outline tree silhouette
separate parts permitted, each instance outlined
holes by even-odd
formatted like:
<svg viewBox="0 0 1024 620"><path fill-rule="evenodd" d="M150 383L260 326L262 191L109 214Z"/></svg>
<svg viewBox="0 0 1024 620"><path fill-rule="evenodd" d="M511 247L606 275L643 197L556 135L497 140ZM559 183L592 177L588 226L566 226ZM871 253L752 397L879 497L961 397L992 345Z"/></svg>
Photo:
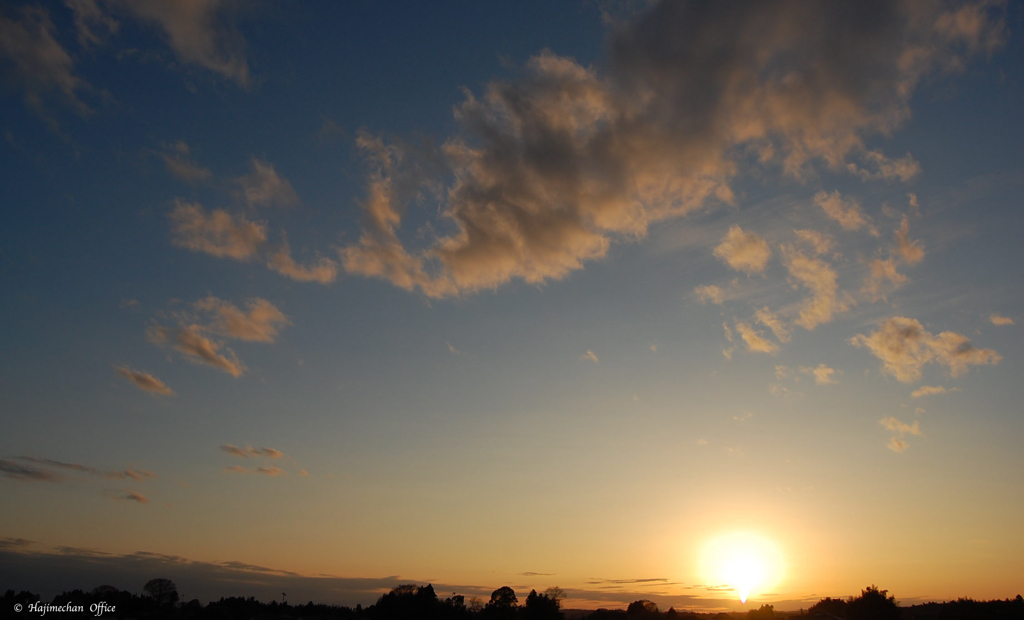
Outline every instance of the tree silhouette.
<svg viewBox="0 0 1024 620"><path fill-rule="evenodd" d="M490 600L484 607L482 614L488 618L507 620L514 618L517 610L518 600L513 589L507 586L504 586L492 592Z"/></svg>
<svg viewBox="0 0 1024 620"><path fill-rule="evenodd" d="M559 620L565 616L560 610L560 600L552 597L547 594L538 594L536 590L532 590L527 597L523 609L523 617L529 620Z"/></svg>
<svg viewBox="0 0 1024 620"><path fill-rule="evenodd" d="M179 596L174 582L169 579L163 578L157 578L151 580L146 583L143 589L150 596L160 605L172 605L178 602Z"/></svg>
<svg viewBox="0 0 1024 620"><path fill-rule="evenodd" d="M644 599L643 599L632 602L627 608L627 614L630 619L637 618L647 618L655 616L660 613L656 604L651 601Z"/></svg>
<svg viewBox="0 0 1024 620"><path fill-rule="evenodd" d="M851 600L848 605L847 616L848 620L900 620L901 612L898 605L893 596L887 596L888 590L879 590L874 584L862 591L860 597Z"/></svg>

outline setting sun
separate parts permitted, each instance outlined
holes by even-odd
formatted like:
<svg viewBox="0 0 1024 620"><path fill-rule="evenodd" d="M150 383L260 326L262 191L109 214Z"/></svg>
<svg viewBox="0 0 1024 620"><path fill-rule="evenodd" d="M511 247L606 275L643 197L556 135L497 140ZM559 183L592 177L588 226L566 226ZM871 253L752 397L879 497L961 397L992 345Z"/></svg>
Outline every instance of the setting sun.
<svg viewBox="0 0 1024 620"><path fill-rule="evenodd" d="M770 591L781 582L784 575L784 564L781 552L774 543L758 535L747 533L734 533L717 537L709 541L702 550L701 567L702 576L709 586L723 589L728 588L737 592L742 603L746 602L751 593L762 594Z"/></svg>

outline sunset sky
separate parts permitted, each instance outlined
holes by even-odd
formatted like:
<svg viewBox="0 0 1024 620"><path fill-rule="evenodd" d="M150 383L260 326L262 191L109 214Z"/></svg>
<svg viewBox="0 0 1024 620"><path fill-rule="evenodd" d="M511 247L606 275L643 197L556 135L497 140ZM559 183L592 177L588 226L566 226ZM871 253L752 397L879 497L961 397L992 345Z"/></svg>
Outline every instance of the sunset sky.
<svg viewBox="0 0 1024 620"><path fill-rule="evenodd" d="M0 586L46 593L109 584L137 592L150 577L171 577L186 600L238 595L367 605L400 582L486 599L494 588L565 588L572 608L619 607L642 597L678 609L799 608L875 584L904 601L1015 597L1024 574L1024 277L1024 9L1020 3L872 2L311 2L35 0L0 6L0 211ZM765 573L746 602L713 568L729 545L751 552Z"/></svg>

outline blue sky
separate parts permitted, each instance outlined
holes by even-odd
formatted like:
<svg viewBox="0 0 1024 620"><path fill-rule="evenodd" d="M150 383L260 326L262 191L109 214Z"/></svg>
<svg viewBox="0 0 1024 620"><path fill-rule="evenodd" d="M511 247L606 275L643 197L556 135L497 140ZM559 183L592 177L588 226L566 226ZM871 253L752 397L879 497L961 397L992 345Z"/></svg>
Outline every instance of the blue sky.
<svg viewBox="0 0 1024 620"><path fill-rule="evenodd" d="M879 583L904 600L1009 596L1024 555L1021 437L1021 193L1024 177L1019 5L911 2L869 6L540 3L234 4L70 0L62 4L12 3L1 12L4 225L0 231L0 478L6 505L0 519L5 552L24 564L100 552L123 562L137 551L176 557L166 571L237 570L236 562L308 578L370 579L368 588L332 600L368 604L393 580L458 584L481 596L501 585L567 588L570 606L622 605L642 596L667 605L708 609L739 605L700 564L709 542L740 532L771 541L784 564L751 598L795 605ZM66 587L25 577L24 588Z"/></svg>

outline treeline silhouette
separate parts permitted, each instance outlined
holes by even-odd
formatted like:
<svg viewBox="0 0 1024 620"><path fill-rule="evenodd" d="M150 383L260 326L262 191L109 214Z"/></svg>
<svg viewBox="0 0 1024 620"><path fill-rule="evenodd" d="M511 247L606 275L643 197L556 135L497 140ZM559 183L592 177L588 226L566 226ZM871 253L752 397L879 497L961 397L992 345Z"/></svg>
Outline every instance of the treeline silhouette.
<svg viewBox="0 0 1024 620"><path fill-rule="evenodd" d="M160 578L146 582L141 595L102 585L88 592L77 590L61 593L45 604L32 592L7 590L0 600L0 618L55 617L122 618L140 620L568 620L561 604L566 594L559 588L550 588L542 594L533 589L521 604L512 587L504 586L494 591L486 603L474 598L468 601L461 595L439 598L432 586L401 585L380 597L374 605L349 607L312 603L292 605L285 602L264 603L254 598L233 597L202 604L196 599L183 603L172 580ZM824 598L806 610L777 612L771 604L744 612L702 613L669 609L663 612L650 600L633 601L626 609L568 610L571 620L655 620L726 619L767 620L779 618L813 618L829 620L1024 620L1024 599L1018 594L1015 599L980 601L962 598L955 601L901 607L894 597L872 585L862 591L860 596L844 599Z"/></svg>

